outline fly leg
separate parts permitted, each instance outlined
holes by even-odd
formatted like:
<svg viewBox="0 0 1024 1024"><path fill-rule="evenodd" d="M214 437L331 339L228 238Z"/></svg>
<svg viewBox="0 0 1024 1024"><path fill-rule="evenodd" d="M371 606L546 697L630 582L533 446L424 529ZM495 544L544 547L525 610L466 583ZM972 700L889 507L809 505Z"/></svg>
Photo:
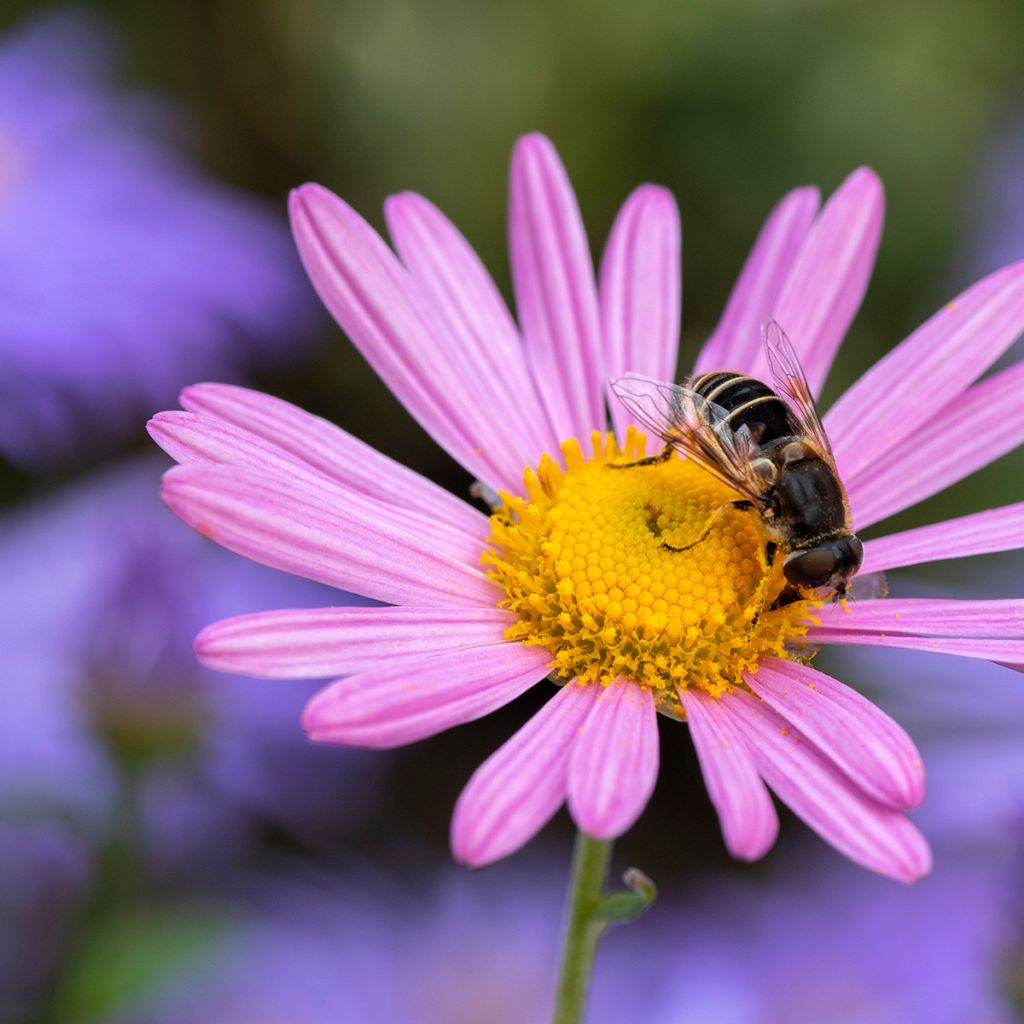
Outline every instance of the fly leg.
<svg viewBox="0 0 1024 1024"><path fill-rule="evenodd" d="M772 604L770 610L776 610L805 599L803 594L795 587L791 584L787 584L785 588L780 593Z"/></svg>
<svg viewBox="0 0 1024 1024"><path fill-rule="evenodd" d="M762 550L761 555L762 578L752 598L748 607L753 609L750 624L751 631L756 626L765 602L778 547L775 541L768 541Z"/></svg>
<svg viewBox="0 0 1024 1024"><path fill-rule="evenodd" d="M604 468L615 470L622 470L654 465L660 464L670 459L674 452L673 446L667 443L662 451L657 454L650 456L631 462L622 464L606 463Z"/></svg>
<svg viewBox="0 0 1024 1024"><path fill-rule="evenodd" d="M754 505L750 500L740 499L727 502L717 508L709 517L702 531L694 540L683 546L674 546L662 541L660 548L676 553L680 553L689 550L707 538L719 518L729 510L741 511L745 512L754 510Z"/></svg>

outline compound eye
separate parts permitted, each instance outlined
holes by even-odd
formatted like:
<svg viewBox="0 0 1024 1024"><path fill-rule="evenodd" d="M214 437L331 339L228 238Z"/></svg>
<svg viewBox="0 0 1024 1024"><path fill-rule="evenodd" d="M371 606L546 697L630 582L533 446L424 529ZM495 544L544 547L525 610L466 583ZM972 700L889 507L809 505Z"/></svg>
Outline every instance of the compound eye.
<svg viewBox="0 0 1024 1024"><path fill-rule="evenodd" d="M827 585L837 569L837 558L830 545L813 548L794 555L787 559L784 565L784 575L791 584L805 588L815 588Z"/></svg>
<svg viewBox="0 0 1024 1024"><path fill-rule="evenodd" d="M855 536L850 536L847 541L847 546L849 554L848 563L848 567L852 575L862 565L864 552L862 542Z"/></svg>

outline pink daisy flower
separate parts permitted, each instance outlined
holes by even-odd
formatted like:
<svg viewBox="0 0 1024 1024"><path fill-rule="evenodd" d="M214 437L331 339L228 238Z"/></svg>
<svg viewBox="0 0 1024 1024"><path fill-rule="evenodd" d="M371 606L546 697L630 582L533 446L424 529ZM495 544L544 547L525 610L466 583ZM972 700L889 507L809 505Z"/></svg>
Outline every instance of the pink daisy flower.
<svg viewBox="0 0 1024 1024"><path fill-rule="evenodd" d="M622 405L606 401L606 382L629 371L674 380L680 311L680 232L675 201L664 189L646 184L629 196L612 229L596 280L576 199L552 144L536 134L517 143L511 167L510 240L518 326L471 247L434 206L414 193L392 196L385 207L395 252L350 207L320 185L304 185L290 199L294 233L307 270L324 303L380 376L440 445L479 479L494 502L490 517L335 427L280 400L235 387L204 383L182 393L183 412L160 413L150 424L153 438L182 465L166 473L163 499L185 522L240 555L386 603L387 607L268 612L215 623L197 637L197 654L208 666L251 675L337 678L309 702L303 725L316 741L384 748L409 743L492 712L550 676L560 683L543 709L476 771L458 800L451 828L454 856L477 867L512 853L536 834L565 801L579 828L601 840L620 835L637 819L653 790L658 767L657 712L686 721L730 852L752 861L773 844L779 824L768 787L835 848L869 869L909 882L929 871L930 848L905 813L924 797L921 757L902 729L860 694L790 655L799 645L859 644L926 649L1024 667L1022 606L1018 601L890 600L821 607L812 597L773 609L785 580L763 560L764 532L757 516L727 515L689 552L667 551L661 540L694 536L730 491L693 463L678 457L640 472L603 472L644 454L644 442ZM976 381L1024 330L1024 263L989 275L943 308L847 390L825 419L858 531L916 503L1015 447L1024 435L1019 403L1024 365ZM775 317L794 339L813 389L819 389L866 288L883 223L883 188L871 170L860 169L821 208L815 188L792 191L770 214L695 370L731 369L766 378L759 325ZM866 542L864 573L1024 546L1024 503ZM999 432L949 430L983 415Z"/></svg>

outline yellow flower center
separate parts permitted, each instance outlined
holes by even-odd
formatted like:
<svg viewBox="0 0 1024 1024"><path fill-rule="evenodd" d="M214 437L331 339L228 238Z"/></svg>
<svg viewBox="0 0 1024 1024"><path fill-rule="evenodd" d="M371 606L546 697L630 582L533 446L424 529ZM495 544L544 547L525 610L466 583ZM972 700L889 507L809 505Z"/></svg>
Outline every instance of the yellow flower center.
<svg viewBox="0 0 1024 1024"><path fill-rule="evenodd" d="M612 469L644 457L645 437L631 429L621 450L611 434L594 433L589 459L574 438L561 445L565 469L545 454L537 470L524 471L525 498L503 493L491 519L490 545L481 559L506 595L501 604L519 616L505 638L545 647L552 655L551 671L558 681L609 684L621 675L653 690L661 711L681 716L678 688L699 687L716 696L741 683L743 669L753 669L764 655L786 655L786 645L806 633L809 599L772 607L786 586L780 556L769 567L765 549L770 539L758 514L730 507L737 494L691 461L675 457L658 464Z"/></svg>

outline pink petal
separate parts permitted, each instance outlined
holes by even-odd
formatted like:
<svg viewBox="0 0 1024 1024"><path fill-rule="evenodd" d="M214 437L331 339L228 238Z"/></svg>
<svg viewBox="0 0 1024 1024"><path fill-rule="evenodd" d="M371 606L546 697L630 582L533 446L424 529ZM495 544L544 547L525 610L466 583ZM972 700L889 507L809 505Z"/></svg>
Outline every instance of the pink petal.
<svg viewBox="0 0 1024 1024"><path fill-rule="evenodd" d="M205 417L192 412L168 411L156 414L147 424L147 431L156 443L177 462L183 464L207 463L246 466L293 479L300 483L310 482L319 488L336 482L291 453L249 431L214 417Z"/></svg>
<svg viewBox="0 0 1024 1024"><path fill-rule="evenodd" d="M480 403L471 366L457 338L439 329L441 324L416 282L372 228L338 197L318 185L308 184L292 192L289 206L295 239L305 267L322 301L387 386L443 448L475 475L492 486L513 487L521 480L522 461L509 444L510 435L501 416Z"/></svg>
<svg viewBox="0 0 1024 1024"><path fill-rule="evenodd" d="M630 828L644 809L653 791L657 777L659 757L657 715L650 689L619 679L608 687L595 687L596 698L573 746L568 773L568 803L573 819L583 831L598 839L616 838Z"/></svg>
<svg viewBox="0 0 1024 1024"><path fill-rule="evenodd" d="M869 573L935 561L1024 548L1024 503L1018 503L890 535L866 542L862 573Z"/></svg>
<svg viewBox="0 0 1024 1024"><path fill-rule="evenodd" d="M381 514L381 505L337 483L331 478L260 437L224 421L186 412L159 413L148 425L149 432L162 448L182 463L226 465L262 471L279 482L300 489L306 496L334 506L337 512L373 517ZM487 521L481 515L476 518L473 532L468 532L444 518L438 519L394 504L385 507L386 518L394 525L430 540L440 550L474 568L478 566L487 538Z"/></svg>
<svg viewBox="0 0 1024 1024"><path fill-rule="evenodd" d="M813 393L819 393L838 348L861 303L874 263L884 219L884 196L881 182L870 168L862 167L850 175L828 201L814 225L782 289L774 309L774 317L786 331L801 355L803 366Z"/></svg>
<svg viewBox="0 0 1024 1024"><path fill-rule="evenodd" d="M382 454L326 420L310 414L287 402L255 391L225 384L200 384L185 389L181 395L181 403L185 409L210 415L250 431L358 493L449 522L472 534L486 535L486 517L463 501L419 474Z"/></svg>
<svg viewBox="0 0 1024 1024"><path fill-rule="evenodd" d="M717 699L697 689L681 689L680 695L709 796L718 814L726 846L732 856L749 861L758 860L773 846L778 832L778 818L770 796L756 769L752 756L730 716Z"/></svg>
<svg viewBox="0 0 1024 1024"><path fill-rule="evenodd" d="M549 669L550 655L543 649L513 642L445 652L415 660L405 659L338 680L317 693L304 708L303 725L312 740L359 747L388 748L404 745L481 717L509 703L539 681Z"/></svg>
<svg viewBox="0 0 1024 1024"><path fill-rule="evenodd" d="M589 248L579 209L566 173L550 140L534 133L521 138L514 149L511 171L509 221L511 268L527 360L556 437L587 439L593 430L604 428L603 397L604 371L596 289Z"/></svg>
<svg viewBox="0 0 1024 1024"><path fill-rule="evenodd" d="M854 645L915 650L954 655L991 661L1019 670L1024 669L1024 641L1018 639L954 638L850 632L837 629L812 628L808 632L808 640L815 644L836 645Z"/></svg>
<svg viewBox="0 0 1024 1024"><path fill-rule="evenodd" d="M862 601L851 605L833 604L815 611L815 615L820 621L818 628L856 632L907 633L922 635L977 637L1024 637L1024 599L987 600L919 599L912 598Z"/></svg>
<svg viewBox="0 0 1024 1024"><path fill-rule="evenodd" d="M600 310L605 349L605 373L612 380L632 371L669 382L675 379L679 337L681 294L681 242L678 210L673 196L666 189L646 184L633 192L618 214L603 255L600 276ZM632 420L622 403L612 399L610 406L615 431L621 439Z"/></svg>
<svg viewBox="0 0 1024 1024"><path fill-rule="evenodd" d="M700 374L717 370L735 370L756 375L767 371L762 352L761 325L772 316L781 290L805 241L819 206L820 196L817 188L805 187L790 192L777 204L762 228L729 298L721 319L696 360L695 373Z"/></svg>
<svg viewBox="0 0 1024 1024"><path fill-rule="evenodd" d="M426 199L412 192L390 197L385 206L386 219L398 253L423 290L449 333L456 337L472 369L478 404L500 412L519 460L519 469L536 463L540 453L556 451L561 439L547 431L546 417L528 372L518 331L499 290L466 240L443 214Z"/></svg>
<svg viewBox="0 0 1024 1024"><path fill-rule="evenodd" d="M394 606L381 608L343 607L273 611L239 616L215 622L201 631L194 644L198 659L208 667L229 672L273 678L322 678L367 670L387 660L423 656L465 648L501 643L504 631L517 620L515 614L495 608L411 608Z"/></svg>
<svg viewBox="0 0 1024 1024"><path fill-rule="evenodd" d="M1020 399L1024 385L1024 365L1023 361L977 384L929 420L919 424L915 433L905 438L851 479L844 476L856 526L861 529L913 505L965 477L1024 442L1024 404Z"/></svg>
<svg viewBox="0 0 1024 1024"><path fill-rule="evenodd" d="M496 607L501 592L478 570L443 552L424 535L410 532L390 518L391 509L381 504L372 515L346 506L335 497L322 498L259 471L225 466L195 465L174 468L165 474L161 495L172 511L199 532L235 552L267 565L377 600L398 604Z"/></svg>
<svg viewBox="0 0 1024 1024"><path fill-rule="evenodd" d="M791 809L830 844L861 866L903 882L917 881L931 870L931 855L927 843L905 814L875 802L854 786L821 752L761 700L740 690L720 698L744 737L766 782Z"/></svg>
<svg viewBox="0 0 1024 1024"><path fill-rule="evenodd" d="M921 757L910 738L900 726L859 693L813 668L790 661L771 658L763 660L754 674L745 673L744 677L752 690L785 719L798 729L862 791L880 803L898 809L917 807L924 798L925 780Z"/></svg>
<svg viewBox="0 0 1024 1024"><path fill-rule="evenodd" d="M922 436L921 423L947 406L1004 353L1024 330L1024 261L1004 268L978 282L949 303L864 374L835 404L824 421L845 481L871 468L878 456L909 435Z"/></svg>
<svg viewBox="0 0 1024 1024"><path fill-rule="evenodd" d="M456 860L473 867L487 865L515 851L531 839L550 819L565 799L569 759L574 741L593 705L595 687L569 683L559 689L553 698L508 741L476 770L457 801L451 827L451 847Z"/></svg>

